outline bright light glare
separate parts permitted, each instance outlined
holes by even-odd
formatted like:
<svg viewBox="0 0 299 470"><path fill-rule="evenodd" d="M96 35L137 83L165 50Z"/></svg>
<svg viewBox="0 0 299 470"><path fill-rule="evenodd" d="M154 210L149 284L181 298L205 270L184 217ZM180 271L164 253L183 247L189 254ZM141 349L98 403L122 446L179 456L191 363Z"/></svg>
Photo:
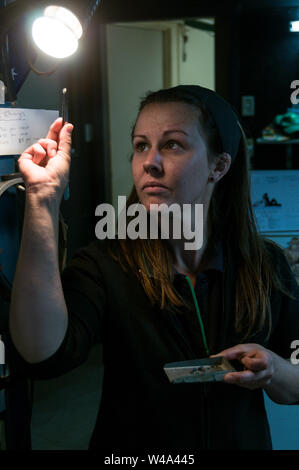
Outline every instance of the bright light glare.
<svg viewBox="0 0 299 470"><path fill-rule="evenodd" d="M78 46L78 41L77 39L71 30L58 20L43 17L35 20L32 27L32 35L35 42L42 51L51 56L57 58L64 58L69 56L77 50Z"/></svg>
<svg viewBox="0 0 299 470"><path fill-rule="evenodd" d="M299 32L299 21L291 21L290 24L290 31L293 32Z"/></svg>
<svg viewBox="0 0 299 470"><path fill-rule="evenodd" d="M51 56L57 58L61 58L68 57L76 51L78 47L78 40L82 35L82 27L76 16L70 11L62 7L54 6L48 6L44 12L44 16L35 20L32 27L32 35L36 44L42 51Z"/></svg>
<svg viewBox="0 0 299 470"><path fill-rule="evenodd" d="M79 40L83 32L82 27L77 17L69 10L63 7L57 6L49 6L44 10L44 15L45 17L54 18L60 21L70 28L74 33Z"/></svg>

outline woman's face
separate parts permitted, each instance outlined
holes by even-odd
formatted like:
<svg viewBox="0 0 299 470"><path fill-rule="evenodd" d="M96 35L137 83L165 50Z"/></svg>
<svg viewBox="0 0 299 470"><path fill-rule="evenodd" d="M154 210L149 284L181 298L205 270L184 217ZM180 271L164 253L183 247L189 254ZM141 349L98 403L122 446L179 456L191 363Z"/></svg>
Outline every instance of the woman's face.
<svg viewBox="0 0 299 470"><path fill-rule="evenodd" d="M210 165L209 167L206 143L199 131L199 111L191 105L179 102L157 103L147 105L141 112L137 120L134 131L133 142L132 174L138 197L141 203L149 210L151 204L158 204L165 203L169 205L173 203L183 204L208 203L212 193L212 184L207 182L211 171Z"/></svg>

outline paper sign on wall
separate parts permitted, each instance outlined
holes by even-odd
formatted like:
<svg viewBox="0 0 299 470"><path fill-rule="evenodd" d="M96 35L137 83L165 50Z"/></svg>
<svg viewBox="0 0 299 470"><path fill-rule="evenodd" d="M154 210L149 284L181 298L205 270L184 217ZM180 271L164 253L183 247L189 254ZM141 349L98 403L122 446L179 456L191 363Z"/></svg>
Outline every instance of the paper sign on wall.
<svg viewBox="0 0 299 470"><path fill-rule="evenodd" d="M253 207L258 225L258 229L262 232L289 231L299 231L299 170L255 170L251 172L251 195Z"/></svg>
<svg viewBox="0 0 299 470"><path fill-rule="evenodd" d="M59 112L55 110L39 110L16 108L0 108L0 155L19 155L29 146L40 139L46 137L49 127L55 119L59 116Z"/></svg>

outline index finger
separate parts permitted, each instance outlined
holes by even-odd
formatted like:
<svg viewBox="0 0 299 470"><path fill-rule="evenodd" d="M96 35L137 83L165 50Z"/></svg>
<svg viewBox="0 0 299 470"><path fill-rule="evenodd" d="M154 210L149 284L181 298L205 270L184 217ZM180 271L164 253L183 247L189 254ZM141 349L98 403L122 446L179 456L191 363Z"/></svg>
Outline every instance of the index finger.
<svg viewBox="0 0 299 470"><path fill-rule="evenodd" d="M62 118L60 117L53 122L49 129L49 131L46 137L48 139L54 140L57 142L58 142L59 134L62 127Z"/></svg>
<svg viewBox="0 0 299 470"><path fill-rule="evenodd" d="M268 364L266 358L267 357L261 357L257 358L253 357L254 358L246 357L242 361L242 362L246 368L251 370L254 371L260 371L266 369Z"/></svg>
<svg viewBox="0 0 299 470"><path fill-rule="evenodd" d="M210 357L224 356L229 360L239 359L239 360L247 353L255 351L254 345L250 344L241 344L234 346L225 350L224 350L217 354Z"/></svg>

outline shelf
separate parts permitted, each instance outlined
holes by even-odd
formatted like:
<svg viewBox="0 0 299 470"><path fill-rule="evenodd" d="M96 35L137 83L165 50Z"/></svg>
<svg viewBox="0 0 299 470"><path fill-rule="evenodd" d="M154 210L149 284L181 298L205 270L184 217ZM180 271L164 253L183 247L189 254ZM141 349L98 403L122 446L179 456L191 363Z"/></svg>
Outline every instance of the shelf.
<svg viewBox="0 0 299 470"><path fill-rule="evenodd" d="M255 141L256 145L277 145L284 146L284 150L285 166L286 169L291 169L293 168L294 158L295 158L293 154L293 145L299 145L299 139L291 139L280 141L263 140L260 138L255 139Z"/></svg>
<svg viewBox="0 0 299 470"><path fill-rule="evenodd" d="M288 145L299 144L299 139L291 139L279 141L274 141L268 140L270 141L264 140L260 140L260 138L257 138L256 141L257 144L261 144L263 145L265 144L270 145L268 144L274 145L278 145L276 144L283 145L281 144Z"/></svg>

